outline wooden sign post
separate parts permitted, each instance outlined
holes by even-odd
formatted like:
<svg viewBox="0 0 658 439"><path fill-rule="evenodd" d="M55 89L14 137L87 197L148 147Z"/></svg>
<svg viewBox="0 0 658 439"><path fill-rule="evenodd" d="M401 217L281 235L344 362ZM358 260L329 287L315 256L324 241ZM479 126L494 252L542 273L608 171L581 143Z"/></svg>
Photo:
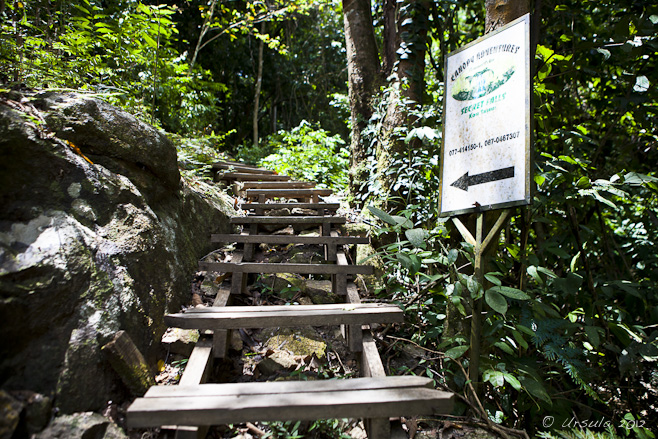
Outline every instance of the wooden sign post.
<svg viewBox="0 0 658 439"><path fill-rule="evenodd" d="M449 216L466 242L474 245L474 277L483 287L488 252L497 241L500 231L511 214L510 207L531 203L531 163L530 146L531 142L530 81L530 16L526 14L503 27L486 35L449 55L446 60L446 74L444 108L443 144L441 170L440 207L441 216ZM470 340L469 380L478 388L483 298L471 299L472 316ZM477 213L475 237L456 216L467 213ZM488 233L485 222L486 210L503 209Z"/></svg>

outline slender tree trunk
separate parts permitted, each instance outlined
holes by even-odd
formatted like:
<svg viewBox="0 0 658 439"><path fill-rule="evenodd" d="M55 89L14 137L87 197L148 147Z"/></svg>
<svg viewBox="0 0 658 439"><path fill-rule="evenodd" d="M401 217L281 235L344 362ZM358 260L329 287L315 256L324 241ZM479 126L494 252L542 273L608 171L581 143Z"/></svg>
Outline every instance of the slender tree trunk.
<svg viewBox="0 0 658 439"><path fill-rule="evenodd" d="M259 105L260 95L262 86L263 66L263 59L264 43L262 39L259 40L257 77L254 98L253 125L253 144L254 148L257 148L259 144L259 136L258 123ZM261 34L264 34L265 30L265 22L261 22Z"/></svg>
<svg viewBox="0 0 658 439"><path fill-rule="evenodd" d="M210 6L210 9L202 25L200 34L194 51L192 57L188 74L191 74L199 53L202 47L203 40L207 33L210 29L210 24L213 18L215 7L217 3L217 0L213 0Z"/></svg>
<svg viewBox="0 0 658 439"><path fill-rule="evenodd" d="M370 0L342 0L347 54L349 95L351 111L351 151L350 192L354 196L356 205L362 204L361 195L365 192L361 185L367 180L369 171L366 162L366 147L363 143L361 134L373 113L372 100L383 80L374 32Z"/></svg>
<svg viewBox="0 0 658 439"><path fill-rule="evenodd" d="M427 51L427 35L429 11L429 0L405 0L397 3L398 10L385 9L385 13L393 14L397 31L395 47L389 46L390 41L385 44L386 52L385 59L392 57L396 61L393 70L395 77L383 126L383 130L377 153L377 171L380 183L385 193L389 193L384 207L390 210L398 210L405 206L390 190L398 176L386 171L395 157L406 153L413 154L413 150L420 146L413 142L408 146L397 134L398 128L412 126L415 120L409 116L409 111L423 102L425 90L425 58ZM387 25L390 26L391 17L384 17L385 35L392 33L386 30Z"/></svg>

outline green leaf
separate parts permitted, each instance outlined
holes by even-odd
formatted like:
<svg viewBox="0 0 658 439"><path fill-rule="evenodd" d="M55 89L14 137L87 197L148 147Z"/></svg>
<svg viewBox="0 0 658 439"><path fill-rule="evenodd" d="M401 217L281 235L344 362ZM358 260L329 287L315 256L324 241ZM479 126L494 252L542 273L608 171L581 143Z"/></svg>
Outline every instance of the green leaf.
<svg viewBox="0 0 658 439"><path fill-rule="evenodd" d="M551 278L557 278L557 276L554 272L547 268L543 267L537 267L537 270L542 273Z"/></svg>
<svg viewBox="0 0 658 439"><path fill-rule="evenodd" d="M488 273L484 275L485 279L486 279L493 284L497 286L498 286L502 285L502 281L492 273Z"/></svg>
<svg viewBox="0 0 658 439"><path fill-rule="evenodd" d="M544 387L541 383L531 378L527 377L518 377L521 383L528 394L545 402L551 404L552 402L550 396Z"/></svg>
<svg viewBox="0 0 658 439"><path fill-rule="evenodd" d="M515 355L515 353L514 351L507 343L503 342L498 342L494 343L494 346L499 348L500 349L504 352L510 355Z"/></svg>
<svg viewBox="0 0 658 439"><path fill-rule="evenodd" d="M524 338L522 333L518 331L515 330L511 332L515 340L522 348L527 349L530 347Z"/></svg>
<svg viewBox="0 0 658 439"><path fill-rule="evenodd" d="M372 206L368 206L368 209L371 213L384 222L394 226L395 225L397 225L397 223L393 217L387 213L380 209L376 208Z"/></svg>
<svg viewBox="0 0 658 439"><path fill-rule="evenodd" d="M410 258L407 254L403 253L398 253L396 256L398 260L403 267L404 268L408 270L410 270L412 266L412 262Z"/></svg>
<svg viewBox="0 0 658 439"><path fill-rule="evenodd" d="M458 359L468 351L469 347L468 345L461 345L463 346L459 346L452 348L445 352L445 356L454 360Z"/></svg>
<svg viewBox="0 0 658 439"><path fill-rule="evenodd" d="M405 231L405 235L411 244L418 248L425 248L426 243L425 240L425 231L420 228L415 228L413 229L409 229Z"/></svg>
<svg viewBox="0 0 658 439"><path fill-rule="evenodd" d="M529 266L527 269L528 274L539 284L543 286L544 282L540 275L539 276L538 270L536 266Z"/></svg>
<svg viewBox="0 0 658 439"><path fill-rule="evenodd" d="M521 384L518 379L514 376L508 373L503 373L504 378L515 390L520 391L522 387Z"/></svg>
<svg viewBox="0 0 658 439"><path fill-rule="evenodd" d="M507 300L502 295L492 289L485 291L485 300L488 305L495 311L501 314L505 315L508 308Z"/></svg>
<svg viewBox="0 0 658 439"><path fill-rule="evenodd" d="M580 256L580 250L572 259L570 264L570 268L571 272L576 272L576 271L578 260Z"/></svg>
<svg viewBox="0 0 658 439"><path fill-rule="evenodd" d="M157 48L157 42L147 34L143 34L142 36L147 43L147 44L153 48Z"/></svg>
<svg viewBox="0 0 658 439"><path fill-rule="evenodd" d="M521 290L515 288L503 286L494 286L488 290L497 293L499 293L510 298L518 300L529 300L530 296L525 293Z"/></svg>
<svg viewBox="0 0 658 439"><path fill-rule="evenodd" d="M587 335L588 339L590 342L594 347L598 347L600 345L600 341L599 332L602 329L597 327L589 326L585 326L585 332Z"/></svg>
<svg viewBox="0 0 658 439"><path fill-rule="evenodd" d="M495 387L503 387L505 379L502 372L495 370L490 369L483 372L483 379L485 382L489 382Z"/></svg>
<svg viewBox="0 0 658 439"><path fill-rule="evenodd" d="M396 225L398 225L405 228L411 228L413 227L413 223L408 218L396 215L391 216L391 218L395 221Z"/></svg>

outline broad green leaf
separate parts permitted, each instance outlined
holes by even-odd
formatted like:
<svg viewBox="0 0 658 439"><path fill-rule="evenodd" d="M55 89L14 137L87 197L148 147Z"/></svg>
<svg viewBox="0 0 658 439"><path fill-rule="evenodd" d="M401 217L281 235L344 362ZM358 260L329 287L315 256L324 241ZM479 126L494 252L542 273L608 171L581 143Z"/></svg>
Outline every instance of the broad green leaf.
<svg viewBox="0 0 658 439"><path fill-rule="evenodd" d="M502 372L495 370L490 369L483 372L483 379L485 382L489 382L495 387L503 387L505 379Z"/></svg>
<svg viewBox="0 0 658 439"><path fill-rule="evenodd" d="M410 272L410 274L414 275L418 273L421 269L421 261L419 257L418 259L418 256L414 254L410 254L409 257L411 264L409 268Z"/></svg>
<svg viewBox="0 0 658 439"><path fill-rule="evenodd" d="M515 390L520 391L522 387L521 384L518 379L514 376L508 373L503 373L504 378Z"/></svg>
<svg viewBox="0 0 658 439"><path fill-rule="evenodd" d="M148 44L153 48L157 48L157 42L147 34L143 34L142 36L147 43Z"/></svg>
<svg viewBox="0 0 658 439"><path fill-rule="evenodd" d="M518 300L529 300L531 297L524 292L518 289L510 287L502 286L494 286L488 290L494 292L499 293L510 298Z"/></svg>
<svg viewBox="0 0 658 439"><path fill-rule="evenodd" d="M545 402L551 405L552 401L548 393L542 384L534 379L527 377L522 376L518 378L524 388L528 394Z"/></svg>
<svg viewBox="0 0 658 439"><path fill-rule="evenodd" d="M485 279L486 279L493 284L497 286L498 286L502 285L502 281L492 273L488 273L484 275Z"/></svg>
<svg viewBox="0 0 658 439"><path fill-rule="evenodd" d="M537 267L537 270L542 273L551 278L557 278L557 276L554 272L547 268L543 267L539 266L541 267Z"/></svg>
<svg viewBox="0 0 658 439"><path fill-rule="evenodd" d="M452 348L445 352L445 356L454 360L455 360L461 357L467 350L468 352L469 346L467 345L461 345L463 346L459 346Z"/></svg>
<svg viewBox="0 0 658 439"><path fill-rule="evenodd" d="M536 266L529 266L527 269L528 274L539 284L543 286L544 282L540 275L539 276L538 270Z"/></svg>
<svg viewBox="0 0 658 439"><path fill-rule="evenodd" d="M395 225L397 225L397 223L393 217L387 213L382 210L372 206L368 206L368 209L371 213L384 222L394 226Z"/></svg>
<svg viewBox="0 0 658 439"><path fill-rule="evenodd" d="M503 342L498 342L494 343L494 346L499 348L500 349L504 352L510 355L515 355L515 353L513 349L507 343Z"/></svg>
<svg viewBox="0 0 658 439"><path fill-rule="evenodd" d="M411 228L413 227L413 223L408 218L396 215L391 216L395 222L397 226L398 225L405 228Z"/></svg>
<svg viewBox="0 0 658 439"><path fill-rule="evenodd" d="M448 264L450 265L455 263L458 257L459 253L460 252L456 249L452 249L448 251L447 259L448 257Z"/></svg>
<svg viewBox="0 0 658 439"><path fill-rule="evenodd" d="M602 329L596 327L590 326L585 326L585 331L590 342L595 348L599 346L600 344L599 330L601 330Z"/></svg>
<svg viewBox="0 0 658 439"><path fill-rule="evenodd" d="M411 244L418 248L425 248L425 231L420 228L415 228L413 229L409 229L405 231L405 235Z"/></svg>
<svg viewBox="0 0 658 439"><path fill-rule="evenodd" d="M511 332L515 340L522 348L527 349L530 347L524 338L522 333L518 331L515 330Z"/></svg>
<svg viewBox="0 0 658 439"><path fill-rule="evenodd" d="M398 253L396 257L403 267L408 270L411 270L412 264L412 262L410 258L407 254L403 253Z"/></svg>
<svg viewBox="0 0 658 439"><path fill-rule="evenodd" d="M488 305L495 311L501 314L505 315L508 308L507 300L502 295L492 289L485 291L485 300Z"/></svg>

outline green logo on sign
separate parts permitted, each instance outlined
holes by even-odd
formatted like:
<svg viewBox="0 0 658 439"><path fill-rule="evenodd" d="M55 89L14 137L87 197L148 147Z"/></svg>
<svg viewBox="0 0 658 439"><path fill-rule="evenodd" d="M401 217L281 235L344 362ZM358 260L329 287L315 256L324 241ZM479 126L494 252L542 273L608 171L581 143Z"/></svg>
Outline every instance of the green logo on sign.
<svg viewBox="0 0 658 439"><path fill-rule="evenodd" d="M501 74L497 74L495 71L488 67L480 70L471 75L464 74L457 80L453 90L452 97L459 101L464 101L476 99L487 95L493 92L506 83L515 72L515 67L512 65Z"/></svg>

